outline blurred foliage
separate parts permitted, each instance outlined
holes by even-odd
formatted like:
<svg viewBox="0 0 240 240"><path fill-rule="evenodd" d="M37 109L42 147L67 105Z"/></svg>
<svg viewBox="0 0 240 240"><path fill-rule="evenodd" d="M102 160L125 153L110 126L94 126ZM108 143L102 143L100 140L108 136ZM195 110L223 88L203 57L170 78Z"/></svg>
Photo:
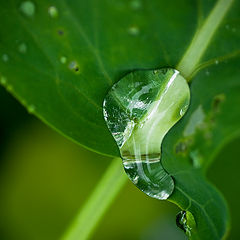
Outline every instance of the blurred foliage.
<svg viewBox="0 0 240 240"><path fill-rule="evenodd" d="M229 206L232 220L231 223L231 230L228 239L234 240L240 239L239 218L240 212L239 199L240 195L239 180L240 155L240 138L238 138L233 141L229 142L221 151L218 155L214 164L210 167L208 175L211 181L214 182L217 188L221 190L227 201Z"/></svg>

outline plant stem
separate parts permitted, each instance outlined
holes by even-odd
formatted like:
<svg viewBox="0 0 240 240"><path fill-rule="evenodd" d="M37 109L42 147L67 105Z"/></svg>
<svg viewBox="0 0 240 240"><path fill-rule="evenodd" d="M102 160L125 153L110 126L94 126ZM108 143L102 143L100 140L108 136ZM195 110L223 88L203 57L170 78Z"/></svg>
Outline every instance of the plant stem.
<svg viewBox="0 0 240 240"><path fill-rule="evenodd" d="M63 236L61 240L83 240L88 239L93 232L99 222L101 218L109 207L126 182L127 178L123 170L121 159L115 158L107 169L99 183L91 195L75 218L72 223Z"/></svg>
<svg viewBox="0 0 240 240"><path fill-rule="evenodd" d="M209 15L200 29L196 32L190 45L177 67L178 70L182 73L185 78L189 79L189 78L193 72L206 50L212 39L214 35L230 8L234 0L218 0Z"/></svg>

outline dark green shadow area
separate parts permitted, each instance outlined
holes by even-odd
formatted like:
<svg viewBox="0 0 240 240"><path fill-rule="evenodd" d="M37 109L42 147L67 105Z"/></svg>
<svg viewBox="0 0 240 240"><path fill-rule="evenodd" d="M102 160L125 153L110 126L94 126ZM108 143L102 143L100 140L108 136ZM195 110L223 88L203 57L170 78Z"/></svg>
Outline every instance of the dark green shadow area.
<svg viewBox="0 0 240 240"><path fill-rule="evenodd" d="M209 169L208 176L211 182L213 182L216 186L223 194L228 203L230 209L231 217L231 229L230 234L227 239L240 239L239 220L240 210L239 203L240 193L239 180L240 158L240 139L239 137L225 146L218 155L213 165Z"/></svg>

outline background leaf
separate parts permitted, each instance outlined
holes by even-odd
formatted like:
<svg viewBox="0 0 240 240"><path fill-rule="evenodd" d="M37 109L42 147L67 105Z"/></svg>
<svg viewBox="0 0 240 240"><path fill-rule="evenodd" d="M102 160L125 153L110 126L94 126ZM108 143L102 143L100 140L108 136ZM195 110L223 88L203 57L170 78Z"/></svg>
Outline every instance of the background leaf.
<svg viewBox="0 0 240 240"><path fill-rule="evenodd" d="M102 102L105 95L114 82L131 70L138 69L151 69L161 67L176 67L191 42L194 34L202 25L213 7L214 3L206 0L194 2L190 0L165 2L161 1L124 1L97 0L93 1L14 1L3 2L0 11L1 20L5 23L0 25L0 63L1 83L33 113L69 138L95 151L114 156L118 155L118 149L104 122L102 114ZM191 88L192 100L188 114L168 133L163 146L163 165L175 180L175 192L170 199L184 209L189 209L196 218L198 230L196 237L203 239L219 239L225 234L228 224L227 210L221 195L204 179L203 174L221 147L234 137L238 136L240 131L238 106L240 101L239 93L240 87L239 74L239 41L240 35L239 2L235 1L230 10L219 26L199 64L194 71ZM194 115L203 120L196 124ZM55 5L55 14L48 8ZM218 1L224 4L224 0Z"/></svg>

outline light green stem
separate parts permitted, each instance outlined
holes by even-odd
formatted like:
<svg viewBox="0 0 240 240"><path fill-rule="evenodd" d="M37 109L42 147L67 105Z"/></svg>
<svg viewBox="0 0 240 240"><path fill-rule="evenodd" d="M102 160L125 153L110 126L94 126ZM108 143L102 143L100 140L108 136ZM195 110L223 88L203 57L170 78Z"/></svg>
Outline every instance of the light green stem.
<svg viewBox="0 0 240 240"><path fill-rule="evenodd" d="M207 18L204 23L198 31L196 32L190 45L177 67L177 68L181 73L184 77L188 79L195 69L201 58L205 52L220 24L223 20L225 16L230 8L234 0L218 0Z"/></svg>
<svg viewBox="0 0 240 240"><path fill-rule="evenodd" d="M83 240L88 239L93 232L97 225L99 221L103 215L109 207L126 182L127 178L126 174L123 171L122 160L119 158L115 158L110 165L104 174L104 175L95 189L87 201L70 226L62 238L62 240Z"/></svg>

